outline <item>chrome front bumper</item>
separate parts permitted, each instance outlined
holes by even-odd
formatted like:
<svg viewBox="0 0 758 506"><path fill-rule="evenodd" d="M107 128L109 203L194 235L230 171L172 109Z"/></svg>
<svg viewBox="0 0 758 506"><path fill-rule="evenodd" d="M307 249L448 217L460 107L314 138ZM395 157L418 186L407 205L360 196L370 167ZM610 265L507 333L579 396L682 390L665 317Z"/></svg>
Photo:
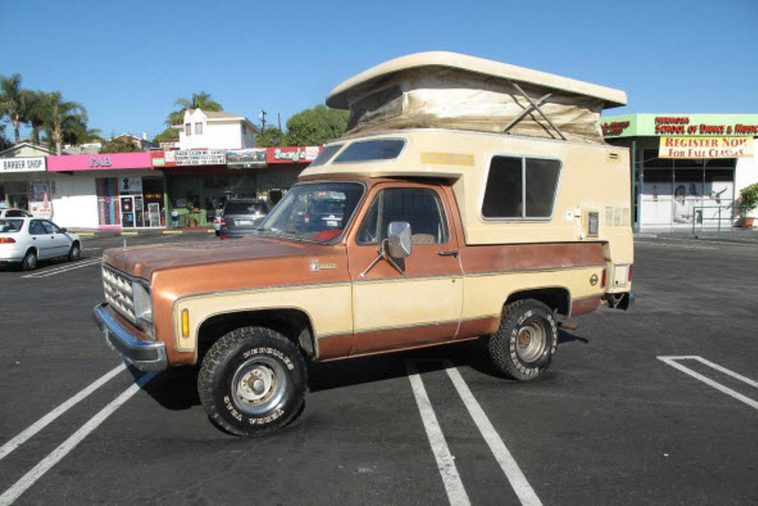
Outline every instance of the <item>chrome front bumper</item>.
<svg viewBox="0 0 758 506"><path fill-rule="evenodd" d="M167 369L167 360L164 342L150 342L141 340L135 337L131 331L117 320L108 308L108 304L104 303L96 306L93 311L93 317L103 333L104 338L111 348L116 351L137 368L143 371L161 371Z"/></svg>

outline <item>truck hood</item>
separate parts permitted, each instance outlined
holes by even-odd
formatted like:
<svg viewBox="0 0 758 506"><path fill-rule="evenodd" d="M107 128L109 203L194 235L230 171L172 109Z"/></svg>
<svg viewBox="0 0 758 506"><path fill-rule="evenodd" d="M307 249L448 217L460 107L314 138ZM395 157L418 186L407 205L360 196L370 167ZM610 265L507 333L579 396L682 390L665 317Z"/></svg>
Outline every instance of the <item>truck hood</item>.
<svg viewBox="0 0 758 506"><path fill-rule="evenodd" d="M317 244L259 237L246 237L239 239L214 242L186 242L107 249L103 255L103 262L127 274L149 280L154 272L161 270L205 264L213 264L271 258L310 256L319 256L325 249L334 247Z"/></svg>

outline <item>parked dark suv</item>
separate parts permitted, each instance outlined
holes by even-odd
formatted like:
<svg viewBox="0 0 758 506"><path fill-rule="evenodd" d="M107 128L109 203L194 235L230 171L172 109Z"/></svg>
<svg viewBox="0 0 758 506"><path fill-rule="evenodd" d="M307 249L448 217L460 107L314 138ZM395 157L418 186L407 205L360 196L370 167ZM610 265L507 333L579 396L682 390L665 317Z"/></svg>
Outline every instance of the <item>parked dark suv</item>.
<svg viewBox="0 0 758 506"><path fill-rule="evenodd" d="M262 199L245 198L230 200L224 209L221 219L219 234L220 239L237 238L253 234L255 229L267 214L270 210L271 206L269 202Z"/></svg>

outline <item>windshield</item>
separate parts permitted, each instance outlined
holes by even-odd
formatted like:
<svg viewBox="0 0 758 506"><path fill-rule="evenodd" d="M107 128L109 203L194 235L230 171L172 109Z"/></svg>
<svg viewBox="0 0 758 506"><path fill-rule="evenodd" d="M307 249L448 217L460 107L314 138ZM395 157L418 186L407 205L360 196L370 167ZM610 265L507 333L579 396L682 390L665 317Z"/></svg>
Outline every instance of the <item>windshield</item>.
<svg viewBox="0 0 758 506"><path fill-rule="evenodd" d="M342 234L364 192L364 187L357 183L322 183L298 184L290 190L269 214L257 230L261 235L274 236L325 243L335 240Z"/></svg>
<svg viewBox="0 0 758 506"><path fill-rule="evenodd" d="M20 231L23 226L23 220L11 219L0 219L0 233L12 233Z"/></svg>
<svg viewBox="0 0 758 506"><path fill-rule="evenodd" d="M260 202L236 202L232 201L227 204L224 210L225 215L259 214L266 214L266 207L264 203Z"/></svg>

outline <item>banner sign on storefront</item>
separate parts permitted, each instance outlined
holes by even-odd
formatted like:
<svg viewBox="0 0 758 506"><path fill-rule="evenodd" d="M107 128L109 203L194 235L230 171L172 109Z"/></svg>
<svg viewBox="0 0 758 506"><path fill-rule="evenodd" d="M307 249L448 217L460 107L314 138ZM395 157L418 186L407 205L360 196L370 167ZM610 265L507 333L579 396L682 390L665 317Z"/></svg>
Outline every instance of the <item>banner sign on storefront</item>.
<svg viewBox="0 0 758 506"><path fill-rule="evenodd" d="M606 138L630 137L665 136L754 137L758 136L758 114L630 114L624 115L601 117L600 121L603 134Z"/></svg>
<svg viewBox="0 0 758 506"><path fill-rule="evenodd" d="M20 157L18 158L4 158L0 159L0 173L23 172L39 172L45 170L45 157L38 157L24 158Z"/></svg>
<svg viewBox="0 0 758 506"><path fill-rule="evenodd" d="M175 153L175 162L177 166L219 165L226 165L226 155L225 150L217 149L211 149L209 150L181 150L173 152L166 152L166 155ZM165 162L170 161L166 157Z"/></svg>
<svg viewBox="0 0 758 506"><path fill-rule="evenodd" d="M151 169L151 156L149 152L135 152L129 153L91 154L50 156L47 161L48 171L54 172L120 170L123 169Z"/></svg>
<svg viewBox="0 0 758 506"><path fill-rule="evenodd" d="M267 164L266 160L267 156L267 152L266 148L249 148L251 149L229 150L226 151L227 166L235 168L265 168Z"/></svg>
<svg viewBox="0 0 758 506"><path fill-rule="evenodd" d="M694 159L740 158L753 156L754 139L750 137L661 137L659 141L659 158Z"/></svg>
<svg viewBox="0 0 758 506"><path fill-rule="evenodd" d="M30 183L29 202L29 209L33 216L39 218L48 219L52 219L52 204L50 190L50 184L47 182L40 182L36 181Z"/></svg>
<svg viewBox="0 0 758 506"><path fill-rule="evenodd" d="M292 146L290 147L271 147L267 148L267 153L266 160L268 164L295 163L310 163L316 158L323 148L322 146Z"/></svg>

